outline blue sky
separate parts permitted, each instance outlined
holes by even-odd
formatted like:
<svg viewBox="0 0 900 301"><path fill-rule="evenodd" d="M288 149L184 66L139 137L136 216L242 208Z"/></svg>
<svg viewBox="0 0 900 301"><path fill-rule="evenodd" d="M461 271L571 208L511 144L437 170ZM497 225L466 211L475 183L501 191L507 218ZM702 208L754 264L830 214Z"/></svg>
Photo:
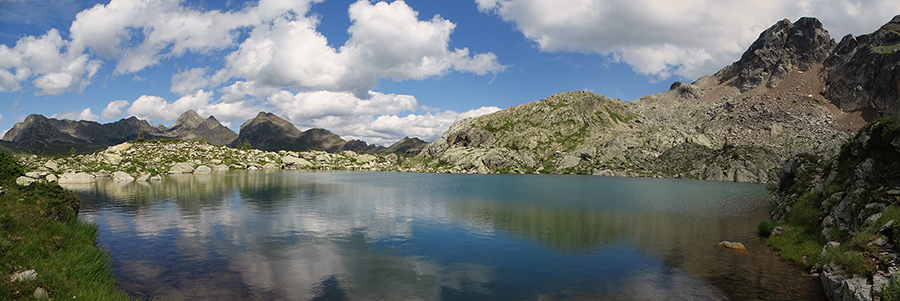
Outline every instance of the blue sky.
<svg viewBox="0 0 900 301"><path fill-rule="evenodd" d="M189 108L205 116L212 115L234 130L261 111L274 112L303 129L320 126L349 139L362 139L371 143L390 144L405 136L416 136L430 141L440 136L454 121L529 102L563 91L585 90L624 100L665 91L674 80L689 81L712 73L736 60L761 31L780 20L811 16L819 18L834 38L871 32L900 12L900 1L809 0L805 1L745 1L517 0L403 1L301 0L220 1L136 0L86 1L64 0L0 0L0 131L4 132L29 114L107 122L133 116L168 125Z"/></svg>

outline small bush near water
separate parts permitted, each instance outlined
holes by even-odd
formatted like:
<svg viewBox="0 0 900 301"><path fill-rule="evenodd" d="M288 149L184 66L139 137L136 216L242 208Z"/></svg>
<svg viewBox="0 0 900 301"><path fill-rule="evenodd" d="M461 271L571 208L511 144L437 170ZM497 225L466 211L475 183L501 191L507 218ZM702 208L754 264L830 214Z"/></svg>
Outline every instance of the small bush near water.
<svg viewBox="0 0 900 301"><path fill-rule="evenodd" d="M38 286L45 289L53 300L130 300L129 296L115 287L116 281L109 268L109 259L106 254L95 246L97 227L77 220L79 201L74 193L66 190L55 184L37 183L24 187L15 184L15 179L22 174L22 169L9 154L0 152L0 186L6 192L0 193L0 275L3 279L0 289L0 300L33 299L32 295ZM32 269L37 272L37 280L12 282L8 278L13 273Z"/></svg>
<svg viewBox="0 0 900 301"><path fill-rule="evenodd" d="M763 220L765 221L761 221L758 225L758 235L761 237L769 237L773 231L776 226L777 225L773 222L768 220Z"/></svg>

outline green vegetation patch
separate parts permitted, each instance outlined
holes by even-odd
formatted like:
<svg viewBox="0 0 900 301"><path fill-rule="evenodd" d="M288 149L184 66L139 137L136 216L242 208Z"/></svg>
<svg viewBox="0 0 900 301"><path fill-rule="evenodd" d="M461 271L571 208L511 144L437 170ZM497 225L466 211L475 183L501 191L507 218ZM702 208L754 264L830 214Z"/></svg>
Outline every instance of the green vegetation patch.
<svg viewBox="0 0 900 301"><path fill-rule="evenodd" d="M24 188L14 184L15 178L22 175L22 169L9 154L0 152L0 184L5 192L0 194L0 271L0 275L5 279L14 273L34 269L37 273L37 280L12 282L4 279L4 285L0 286L0 300L31 299L34 291L39 287L45 289L53 299L98 300L130 300L129 296L115 287L116 281L109 268L110 260L104 252L95 246L97 227L77 220L79 201L74 193L55 184L34 183Z"/></svg>

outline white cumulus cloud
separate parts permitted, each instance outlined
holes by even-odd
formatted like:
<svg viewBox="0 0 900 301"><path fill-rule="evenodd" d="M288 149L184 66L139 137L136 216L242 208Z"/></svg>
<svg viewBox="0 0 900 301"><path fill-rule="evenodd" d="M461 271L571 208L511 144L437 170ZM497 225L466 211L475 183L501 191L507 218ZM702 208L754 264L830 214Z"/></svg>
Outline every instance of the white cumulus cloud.
<svg viewBox="0 0 900 301"><path fill-rule="evenodd" d="M97 122L99 117L97 115L93 114L90 108L87 108L83 110L71 110L53 114L49 117L59 119L79 120L92 121Z"/></svg>
<svg viewBox="0 0 900 301"><path fill-rule="evenodd" d="M102 120L109 121L121 116L122 114L122 110L130 104L127 100L117 100L109 103L106 107L101 113L100 119Z"/></svg>
<svg viewBox="0 0 900 301"><path fill-rule="evenodd" d="M0 92L21 91L21 83L32 78L32 84L37 88L36 95L58 95L70 90L83 91L86 86L90 84L90 79L94 76L101 66L101 61L89 59L88 55L71 51L68 41L62 39L57 29L50 29L47 33L39 37L29 36L20 38L13 49L0 43Z"/></svg>
<svg viewBox="0 0 900 301"><path fill-rule="evenodd" d="M232 77L238 77L266 85L280 87L296 87L307 90L350 91L360 98L368 98L368 91L376 86L379 79L406 80L439 76L451 70L470 72L481 75L503 71L505 67L497 62L496 54L490 53L470 54L468 49L449 49L450 35L455 27L453 23L438 16L424 21L418 19L418 13L402 1L372 3L362 0L350 5L349 13L352 24L348 30L350 37L344 45L337 49L329 46L326 37L316 30L318 19L288 15L284 15L265 25L256 27L251 32L249 37L241 43L238 50L228 55L224 72Z"/></svg>
<svg viewBox="0 0 900 301"><path fill-rule="evenodd" d="M692 78L712 73L738 59L762 31L781 19L787 18L793 21L803 16L817 17L836 40L849 33L862 34L871 32L900 12L900 2L892 0L863 1L859 0L750 1L684 0L675 1L627 0L475 0L481 12L496 14L505 21L510 22L529 39L535 42L542 51L597 53L631 65L635 72L657 79L665 79L673 75Z"/></svg>

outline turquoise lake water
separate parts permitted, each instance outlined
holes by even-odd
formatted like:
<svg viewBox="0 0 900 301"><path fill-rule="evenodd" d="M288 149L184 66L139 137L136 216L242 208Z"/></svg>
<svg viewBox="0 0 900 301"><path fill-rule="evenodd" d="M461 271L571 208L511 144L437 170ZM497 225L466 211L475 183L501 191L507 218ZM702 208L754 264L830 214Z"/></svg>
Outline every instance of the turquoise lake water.
<svg viewBox="0 0 900 301"><path fill-rule="evenodd" d="M80 219L99 225L98 244L109 252L120 286L134 296L175 300L721 300L799 300L820 298L812 280L768 250L756 236L756 224L767 216L770 201L764 185L705 181L560 175L465 175L376 172L296 172L235 171L201 176L188 175L166 176L159 183L118 183L105 179L90 185L63 185L78 192L82 200ZM716 246L722 240L743 242L750 252L738 253Z"/></svg>

